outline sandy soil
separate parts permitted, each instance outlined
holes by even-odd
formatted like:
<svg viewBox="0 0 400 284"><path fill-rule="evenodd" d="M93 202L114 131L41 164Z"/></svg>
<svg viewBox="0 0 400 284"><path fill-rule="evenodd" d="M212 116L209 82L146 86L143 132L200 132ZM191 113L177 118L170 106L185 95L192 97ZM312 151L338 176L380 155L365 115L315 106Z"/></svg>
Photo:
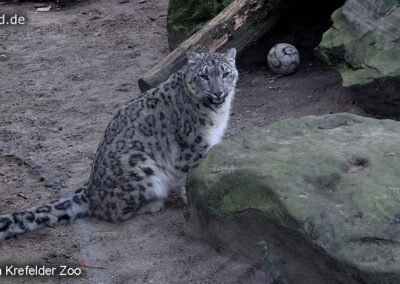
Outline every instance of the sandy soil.
<svg viewBox="0 0 400 284"><path fill-rule="evenodd" d="M83 184L88 177L90 164L107 123L118 106L140 93L136 82L139 76L156 64L168 53L166 27L167 0L147 1L132 0L120 5L116 0L82 1L70 8L44 13L36 13L31 2L20 5L0 5L0 12L24 15L28 20L24 26L0 27L0 140L26 150L36 159L43 161L55 171L59 172L70 188L75 188ZM72 226L49 228L0 243L0 264L68 265L74 267L85 264L83 276L75 278L30 278L33 282L66 283L202 283L261 283L265 273L232 254L215 250L202 241L189 238L183 233L184 211L178 200L172 199L164 212L152 215L139 216L121 224L112 224L94 220L84 220ZM323 65L307 52L298 71L292 76L278 77L268 71L265 65L265 55L258 44L239 58L240 78L228 136L252 127L291 117L344 111L362 113L340 86L340 77L336 72ZM0 214L39 204L66 194L48 186L37 174L23 163L3 153L0 157ZM26 279L0 277L0 282L23 283Z"/></svg>

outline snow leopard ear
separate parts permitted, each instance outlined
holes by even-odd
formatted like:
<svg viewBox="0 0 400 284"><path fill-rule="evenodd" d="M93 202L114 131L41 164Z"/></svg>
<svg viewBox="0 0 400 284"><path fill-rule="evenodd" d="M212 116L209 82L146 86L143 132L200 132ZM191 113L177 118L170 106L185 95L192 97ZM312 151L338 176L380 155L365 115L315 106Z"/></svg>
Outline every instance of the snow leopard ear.
<svg viewBox="0 0 400 284"><path fill-rule="evenodd" d="M225 53L225 57L230 61L236 62L235 61L236 54L236 50L235 48L231 48Z"/></svg>
<svg viewBox="0 0 400 284"><path fill-rule="evenodd" d="M201 59L201 55L197 53L190 50L186 52L186 55L188 60L188 64L195 64L198 59Z"/></svg>

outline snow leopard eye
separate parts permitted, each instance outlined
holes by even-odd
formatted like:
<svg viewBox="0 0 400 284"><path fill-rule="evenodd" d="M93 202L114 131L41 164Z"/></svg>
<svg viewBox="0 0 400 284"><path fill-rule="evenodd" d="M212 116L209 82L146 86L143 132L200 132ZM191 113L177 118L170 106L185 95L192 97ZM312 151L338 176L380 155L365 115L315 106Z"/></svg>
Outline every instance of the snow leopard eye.
<svg viewBox="0 0 400 284"><path fill-rule="evenodd" d="M222 78L225 78L229 76L231 74L228 72L224 72L222 76Z"/></svg>
<svg viewBox="0 0 400 284"><path fill-rule="evenodd" d="M202 74L200 77L204 80L208 81L209 79L209 78L206 74Z"/></svg>

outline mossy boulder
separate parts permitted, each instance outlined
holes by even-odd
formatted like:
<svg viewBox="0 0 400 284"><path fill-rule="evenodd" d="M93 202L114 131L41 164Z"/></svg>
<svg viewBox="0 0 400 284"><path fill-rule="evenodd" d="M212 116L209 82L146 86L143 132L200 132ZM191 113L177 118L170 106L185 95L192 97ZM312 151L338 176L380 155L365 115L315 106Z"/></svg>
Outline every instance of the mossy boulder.
<svg viewBox="0 0 400 284"><path fill-rule="evenodd" d="M321 42L316 50L322 59L338 69L341 74L344 87L351 87L365 107L370 111L383 114L394 115L398 114L400 109L400 0L348 0L343 6L334 12L332 16L333 26L324 34Z"/></svg>
<svg viewBox="0 0 400 284"><path fill-rule="evenodd" d="M193 236L201 236L217 247L232 250L261 265L266 269L267 278L288 283L400 283L400 123L390 120L379 120L347 114L336 114L318 117L314 116L282 121L241 134L214 147L200 164L189 172L187 184L188 204L186 232Z"/></svg>
<svg viewBox="0 0 400 284"><path fill-rule="evenodd" d="M203 25L214 17L234 0L206 0L202 1L188 0L170 0L168 7L167 27L168 35L168 39L170 50L174 49L182 42L200 29Z"/></svg>

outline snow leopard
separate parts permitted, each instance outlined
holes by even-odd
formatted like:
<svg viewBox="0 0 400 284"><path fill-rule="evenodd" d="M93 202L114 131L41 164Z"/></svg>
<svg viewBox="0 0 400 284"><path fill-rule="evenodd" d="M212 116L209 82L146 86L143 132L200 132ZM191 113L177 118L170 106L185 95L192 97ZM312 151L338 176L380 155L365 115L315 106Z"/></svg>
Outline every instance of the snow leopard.
<svg viewBox="0 0 400 284"><path fill-rule="evenodd" d="M198 164L212 147L221 141L228 124L232 102L234 98L238 72L236 68L236 51L233 47L225 53L199 53L187 51L187 64L158 86L147 91L142 95L127 102L116 112L106 129L103 138L98 147L88 181L80 188L68 196L40 206L0 216L0 239L5 239L44 227L70 223L77 219L91 217L113 222L124 221L137 214L152 213L162 210L170 188L178 185L181 189L181 196L185 200L185 181L188 170Z"/></svg>

